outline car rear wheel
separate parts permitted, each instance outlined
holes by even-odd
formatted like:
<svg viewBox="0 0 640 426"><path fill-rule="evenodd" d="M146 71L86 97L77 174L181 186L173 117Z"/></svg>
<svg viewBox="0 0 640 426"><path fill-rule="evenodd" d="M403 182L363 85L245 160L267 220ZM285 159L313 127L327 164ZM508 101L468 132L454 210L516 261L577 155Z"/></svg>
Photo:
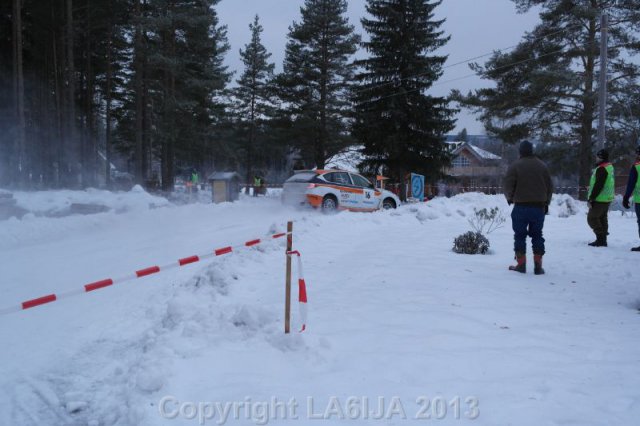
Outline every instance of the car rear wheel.
<svg viewBox="0 0 640 426"><path fill-rule="evenodd" d="M337 210L338 204L337 200L334 196L330 195L328 195L323 198L322 205L322 210L325 212L332 212Z"/></svg>
<svg viewBox="0 0 640 426"><path fill-rule="evenodd" d="M394 209L397 207L395 202L394 200L390 198L386 198L383 202L383 209L386 210L390 209Z"/></svg>

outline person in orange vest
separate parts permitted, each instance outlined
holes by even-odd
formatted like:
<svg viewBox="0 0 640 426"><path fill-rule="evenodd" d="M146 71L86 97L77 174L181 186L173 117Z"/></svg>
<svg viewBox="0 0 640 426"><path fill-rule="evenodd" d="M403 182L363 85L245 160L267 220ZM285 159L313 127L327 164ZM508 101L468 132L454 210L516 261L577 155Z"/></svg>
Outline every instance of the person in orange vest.
<svg viewBox="0 0 640 426"><path fill-rule="evenodd" d="M631 168L624 197L623 198L623 204L624 208L629 209L630 207L630 200L632 196L635 206L636 217L638 222L638 232L640 237L640 146L637 146L635 152L636 156L634 165ZM640 246L631 248L631 251L640 252Z"/></svg>
<svg viewBox="0 0 640 426"><path fill-rule="evenodd" d="M613 166L609 161L609 152L605 149L601 149L596 153L597 164L592 174L589 187L588 196L588 200L589 210L587 216L587 222L594 232L596 236L596 240L587 245L597 247L607 247L608 223L608 213L609 207L615 196L615 174Z"/></svg>

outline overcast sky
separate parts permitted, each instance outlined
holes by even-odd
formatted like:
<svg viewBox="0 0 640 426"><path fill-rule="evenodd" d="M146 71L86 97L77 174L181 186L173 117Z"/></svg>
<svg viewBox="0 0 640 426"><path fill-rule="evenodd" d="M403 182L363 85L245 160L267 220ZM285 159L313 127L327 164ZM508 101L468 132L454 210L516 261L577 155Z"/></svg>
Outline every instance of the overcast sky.
<svg viewBox="0 0 640 426"><path fill-rule="evenodd" d="M516 13L512 0L445 0L435 11L437 19L447 19L442 27L446 34L451 36L451 40L439 53L448 55L447 66L489 53L493 50L507 48L517 43L525 32L531 30L538 20L537 13L533 12L523 15ZM293 21L300 22L300 7L304 4L304 0L222 0L217 7L220 23L228 26L228 36L231 48L226 57L226 63L230 69L237 71L234 80L238 77L243 68L239 55L239 49L249 42L250 34L248 26L257 13L264 28L263 43L272 55L271 59L276 65L276 72L281 71L288 29ZM439 96L447 95L451 89L459 89L464 92L489 85L475 76L467 77L473 74L466 64L445 68L445 73L432 89L432 94ZM366 15L365 0L348 0L348 17L358 33L364 34L359 19ZM483 134L482 125L478 122L466 110L457 115L456 133L466 127L469 134ZM487 58L478 59L482 64Z"/></svg>

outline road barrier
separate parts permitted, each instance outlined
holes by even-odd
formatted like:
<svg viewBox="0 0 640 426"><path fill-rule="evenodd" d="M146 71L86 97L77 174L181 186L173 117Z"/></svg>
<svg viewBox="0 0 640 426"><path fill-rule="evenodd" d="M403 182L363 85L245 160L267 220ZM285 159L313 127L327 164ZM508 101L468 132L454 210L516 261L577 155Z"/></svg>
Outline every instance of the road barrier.
<svg viewBox="0 0 640 426"><path fill-rule="evenodd" d="M118 278L108 278L86 284L80 288L66 292L50 294L25 301L20 304L0 309L0 316L32 308L70 297L90 292L118 284L187 265L201 261L208 258L220 256L238 251L238 250L252 247L267 241L283 237L288 235L288 240L292 240L291 231L282 233L270 234L263 238L250 240L235 246L228 246L216 249L211 252L200 255L193 255L179 259L175 262L162 266L152 266L138 270L131 274ZM287 246L287 252L291 250L291 247Z"/></svg>
<svg viewBox="0 0 640 426"><path fill-rule="evenodd" d="M298 331L302 332L306 330L307 314L307 296L306 285L303 273L303 268L301 259L301 255L299 251L295 250L296 251L288 251L287 254L289 256L297 255L298 263L298 289L299 291L298 296L299 306L301 321L301 329Z"/></svg>

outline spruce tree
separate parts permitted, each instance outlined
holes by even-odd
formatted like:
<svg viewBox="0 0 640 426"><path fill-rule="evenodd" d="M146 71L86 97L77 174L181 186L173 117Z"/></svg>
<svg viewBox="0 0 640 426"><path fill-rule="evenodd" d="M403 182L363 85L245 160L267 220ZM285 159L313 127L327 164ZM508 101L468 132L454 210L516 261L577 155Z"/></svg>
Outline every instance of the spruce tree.
<svg viewBox="0 0 640 426"><path fill-rule="evenodd" d="M240 50L240 55L244 65L244 71L237 81L238 85L233 92L237 102L236 111L244 141L241 145L244 149L245 159L244 163L246 174L246 182L251 182L256 164L256 157L263 153L256 145L261 138L261 126L273 113L273 105L270 99L271 91L268 86L273 77L274 64L269 62L270 55L260 39L264 28L260 25L258 15L256 15L253 22L249 26L251 33L251 41Z"/></svg>
<svg viewBox="0 0 640 426"><path fill-rule="evenodd" d="M225 105L217 99L226 87L231 75L223 64L224 55L229 48L226 36L226 27L218 25L217 15L213 7L220 0L149 0L150 10L145 22L149 39L147 43L149 67L152 71L148 77L154 110L156 131L155 137L160 143L162 190L172 190L174 177L180 173L203 168L205 160L211 161L216 120L223 116Z"/></svg>
<svg viewBox="0 0 640 426"><path fill-rule="evenodd" d="M409 172L415 172L431 177L439 176L443 167L450 162L449 154L445 147L445 134L454 128L453 109L449 108L447 99L430 95L426 93L441 75L446 56L434 55L434 51L445 45L449 39L439 29L444 20L434 20L434 10L442 1L416 0L367 0L367 11L372 17L362 19L363 27L369 35L369 41L363 44L370 57L355 63L362 69L357 78L360 83L355 92L357 117L352 133L364 147L362 151L366 158L361 166L364 172L385 174L402 183Z"/></svg>
<svg viewBox="0 0 640 426"><path fill-rule="evenodd" d="M457 134L456 139L456 141L468 142L468 135L467 130L468 129L464 128Z"/></svg>
<svg viewBox="0 0 640 426"><path fill-rule="evenodd" d="M498 136L506 142L514 142L526 137L534 137L547 142L558 142L574 146L570 151L572 159L578 157L579 187L587 187L593 164L592 152L598 114L598 83L600 47L600 16L603 11L609 16L607 135L607 143L619 142L638 134L638 123L632 112L638 111L637 90L640 67L631 59L640 49L637 27L640 22L640 10L637 0L594 0L584 1L548 0L513 0L519 12L526 12L535 7L540 9L540 23L530 32L526 33L516 48L508 52L496 52L484 66L473 64L472 68L482 77L495 83L495 87L477 90L466 95L454 92L453 96L465 106L481 113L481 119L489 133Z"/></svg>
<svg viewBox="0 0 640 426"><path fill-rule="evenodd" d="M306 162L320 168L324 167L326 159L343 149L348 143L347 123L350 115L348 88L352 82L353 74L349 59L356 51L359 38L345 16L347 9L347 0L306 0L301 8L301 23L294 22L289 29L288 40L282 74L278 76L279 94L283 103L284 113L292 119L290 137Z"/></svg>

